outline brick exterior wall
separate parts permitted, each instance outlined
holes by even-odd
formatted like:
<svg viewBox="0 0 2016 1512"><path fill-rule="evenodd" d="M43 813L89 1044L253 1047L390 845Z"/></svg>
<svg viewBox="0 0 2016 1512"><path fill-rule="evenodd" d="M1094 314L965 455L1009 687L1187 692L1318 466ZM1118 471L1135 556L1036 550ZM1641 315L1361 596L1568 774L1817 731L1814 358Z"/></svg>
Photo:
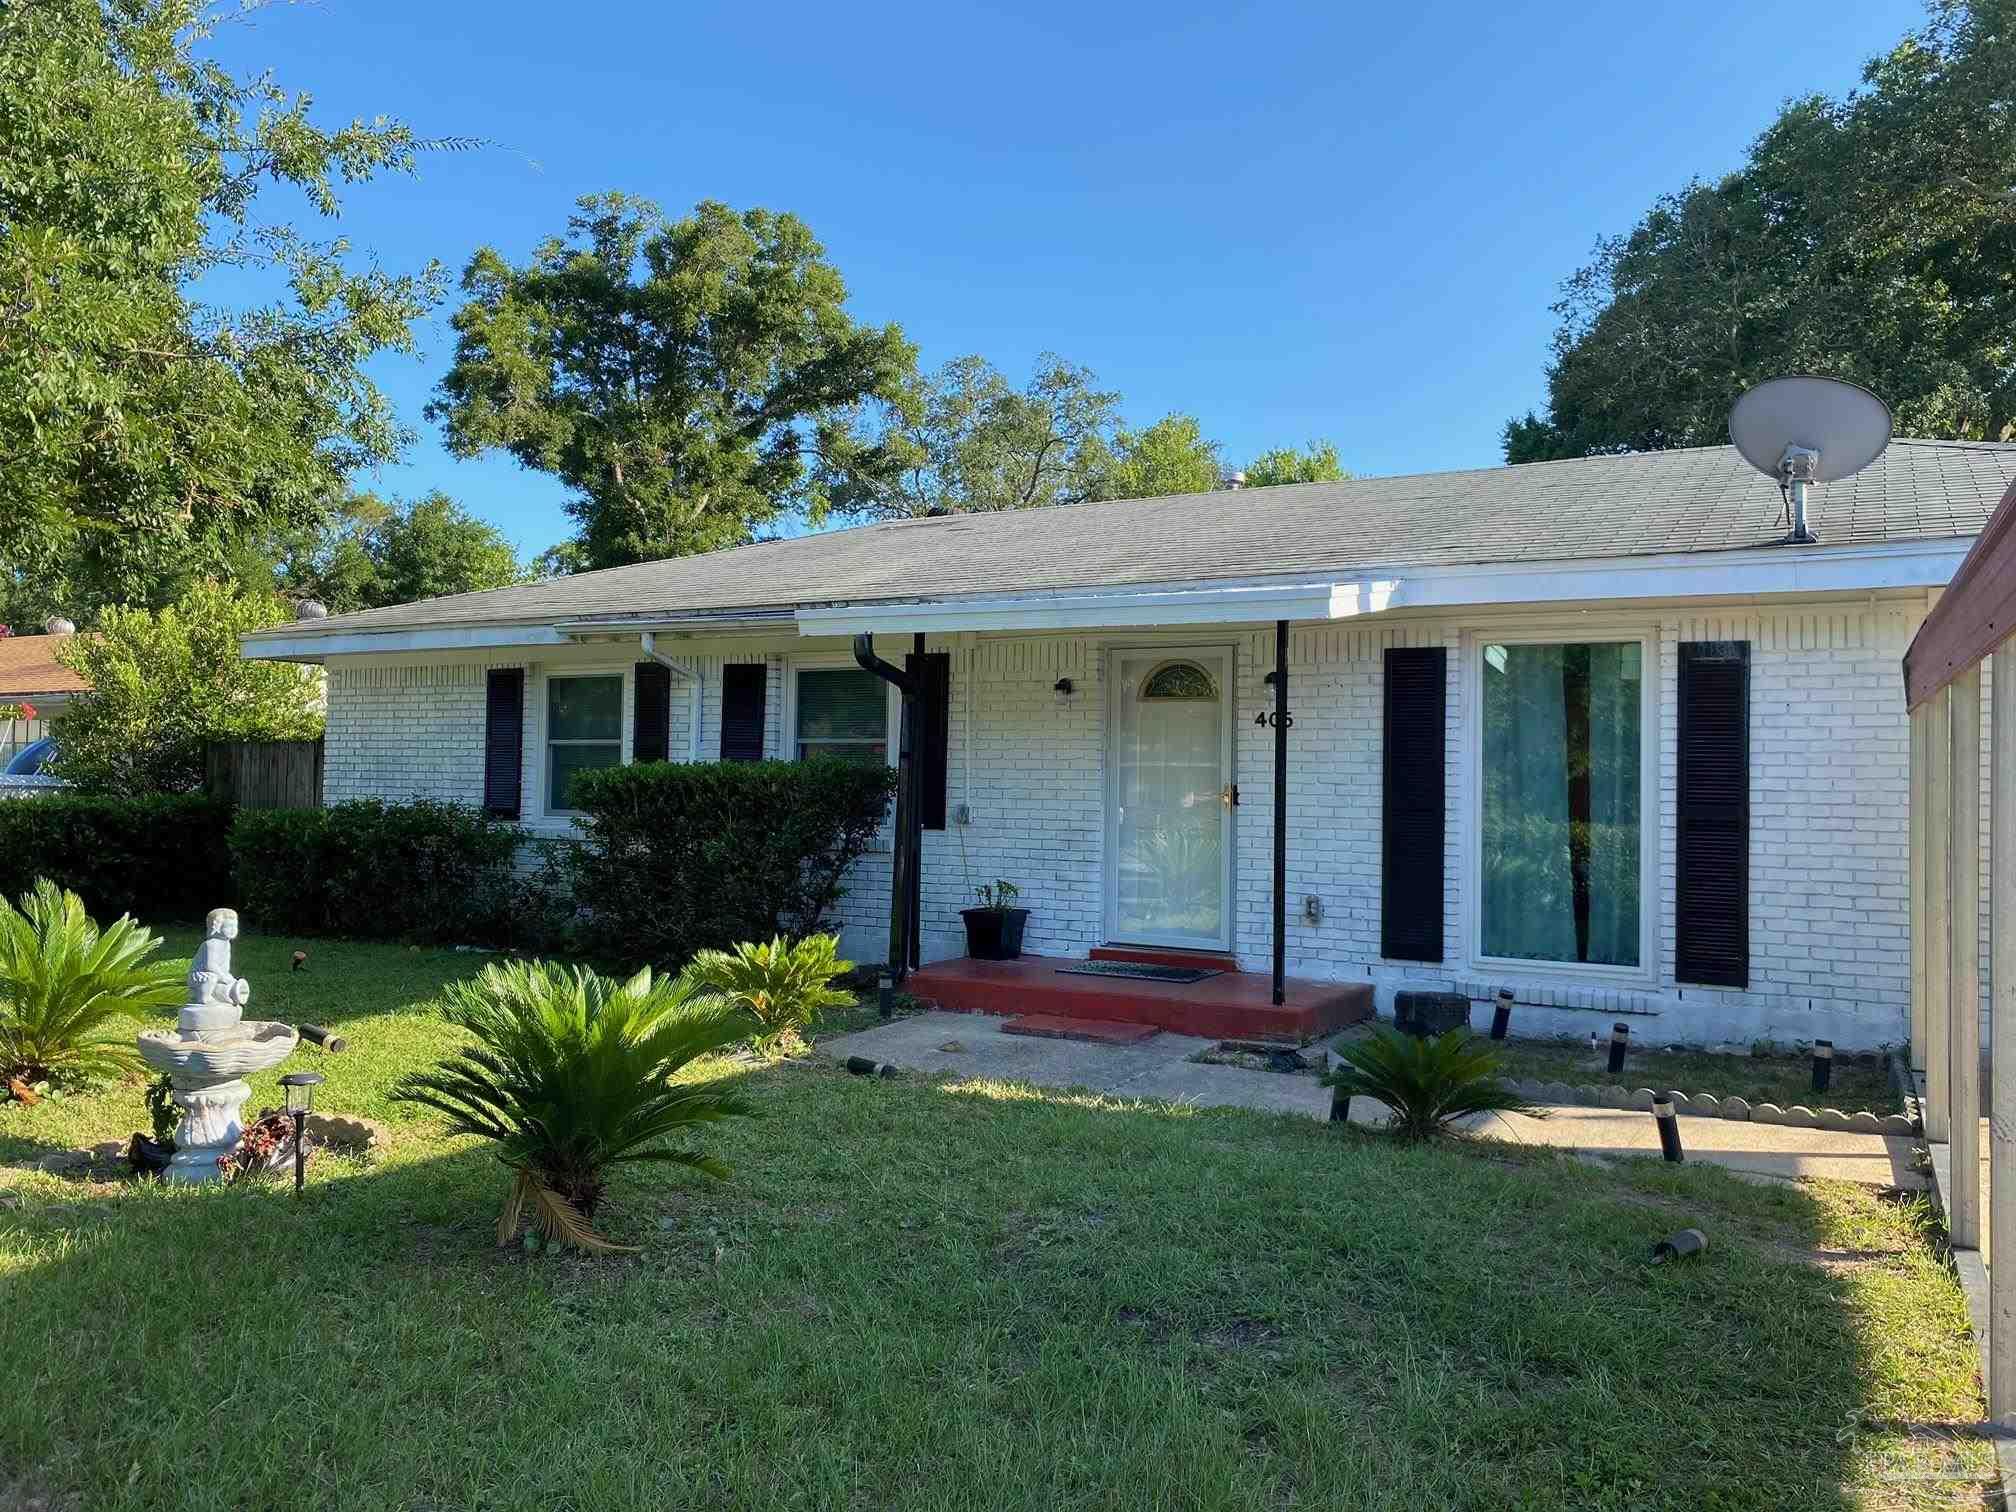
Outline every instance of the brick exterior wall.
<svg viewBox="0 0 2016 1512"><path fill-rule="evenodd" d="M1604 615L1601 626L1644 630L1657 691L1644 757L1657 768L1659 799L1644 836L1654 851L1654 973L1636 982L1470 961L1473 742L1467 727L1475 631L1427 619L1302 628L1292 634L1287 957L1294 975L1374 982L1383 1008L1397 986L1456 986L1480 997L1512 985L1521 1032L1585 1034L1624 1014L1646 1043L1798 1042L1827 1036L1846 1049L1908 1037L1907 726L1898 665L1924 607L1915 597L1825 613L1792 610ZM956 637L933 643L953 654L946 830L924 834L924 949L928 960L964 953L959 913L977 884L1010 878L1032 912L1026 946L1032 954L1077 955L1105 941L1106 648L1146 640L1120 634ZM1677 645L1710 638L1751 641L1751 987L1743 992L1685 985L1672 978ZM1430 966L1379 960L1382 652L1391 645L1444 645L1449 653L1445 962ZM332 661L325 797L431 797L480 802L483 665L396 665ZM1195 633L1190 642L1236 646L1234 952L1247 970L1271 964L1272 732L1252 719L1271 704L1272 631ZM703 682L701 759L718 755L721 665L760 658L770 665L765 754L785 753L786 677L802 643L673 656ZM836 920L855 959L877 960L887 945L889 855L884 848L858 866ZM530 666L526 745L527 829L564 837L569 821L535 813L546 664ZM675 678L670 749L675 760L687 754L688 693ZM1318 899L1320 921L1304 919L1306 897Z"/></svg>

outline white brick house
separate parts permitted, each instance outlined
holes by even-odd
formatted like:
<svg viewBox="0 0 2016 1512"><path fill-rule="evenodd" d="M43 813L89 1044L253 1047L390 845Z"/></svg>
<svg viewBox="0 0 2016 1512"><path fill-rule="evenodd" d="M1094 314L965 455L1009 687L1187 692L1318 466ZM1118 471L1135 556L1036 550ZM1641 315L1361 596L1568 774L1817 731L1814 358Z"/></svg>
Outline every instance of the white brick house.
<svg viewBox="0 0 2016 1512"><path fill-rule="evenodd" d="M299 624L247 637L246 654L323 662L329 670L326 796L486 800L486 755L501 748L493 686L508 687L517 818L531 833L567 837L566 771L662 750L672 760L797 756L808 746L894 760L899 697L855 660L855 636L895 663L918 644L944 657L942 825L921 835L921 958L959 957L973 885L1006 877L1021 886L1032 954L1071 957L1114 943L1233 956L1242 970L1269 970L1276 931L1273 688L1277 625L1288 625L1285 882L1279 901L1286 971L1316 981L1515 992L1523 1031L1585 1033L1622 1014L1651 1043L1830 1037L1845 1048L1908 1038L1907 721L1898 658L2016 470L2016 447L1899 442L1868 472L1818 491L1815 544L1784 544L1777 493L1725 448L882 525ZM841 920L849 953L879 960L890 938L890 851L858 866ZM1440 897L1431 919L1395 900Z"/></svg>

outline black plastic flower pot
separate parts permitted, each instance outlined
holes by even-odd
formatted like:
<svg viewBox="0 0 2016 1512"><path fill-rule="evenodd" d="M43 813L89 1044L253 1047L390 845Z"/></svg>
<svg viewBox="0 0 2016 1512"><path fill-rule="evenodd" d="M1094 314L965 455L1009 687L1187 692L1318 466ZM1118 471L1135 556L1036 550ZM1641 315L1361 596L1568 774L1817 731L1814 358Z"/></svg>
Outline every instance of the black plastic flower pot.
<svg viewBox="0 0 2016 1512"><path fill-rule="evenodd" d="M1029 909L974 909L961 910L966 932L968 957L989 960L1013 960L1020 957Z"/></svg>

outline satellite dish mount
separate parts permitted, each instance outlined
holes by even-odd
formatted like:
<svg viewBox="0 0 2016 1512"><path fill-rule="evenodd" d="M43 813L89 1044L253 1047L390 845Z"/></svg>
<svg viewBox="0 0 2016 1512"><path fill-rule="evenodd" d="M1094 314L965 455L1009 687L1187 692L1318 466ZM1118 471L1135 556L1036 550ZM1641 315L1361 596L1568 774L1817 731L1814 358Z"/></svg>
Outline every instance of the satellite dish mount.
<svg viewBox="0 0 2016 1512"><path fill-rule="evenodd" d="M1741 396L1729 414L1729 438L1747 462L1779 483L1788 519L1787 544L1813 544L1819 539L1809 525L1810 486L1854 475L1882 455L1892 436L1892 417L1886 404L1872 392L1845 381L1809 375L1795 375L1766 380Z"/></svg>

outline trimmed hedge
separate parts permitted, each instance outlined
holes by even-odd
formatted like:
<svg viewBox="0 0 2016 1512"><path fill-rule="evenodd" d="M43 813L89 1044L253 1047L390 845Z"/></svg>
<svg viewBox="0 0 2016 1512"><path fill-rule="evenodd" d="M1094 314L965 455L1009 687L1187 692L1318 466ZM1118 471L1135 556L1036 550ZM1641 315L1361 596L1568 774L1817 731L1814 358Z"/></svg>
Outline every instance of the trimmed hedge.
<svg viewBox="0 0 2016 1512"><path fill-rule="evenodd" d="M518 886L513 863L522 835L515 827L473 808L425 800L403 803L361 799L317 810L242 810L230 828L229 845L247 925L257 930L377 938L493 941L508 924Z"/></svg>
<svg viewBox="0 0 2016 1512"><path fill-rule="evenodd" d="M894 792L895 773L887 768L821 758L799 762L641 763L580 773L571 792L585 837L565 858L588 949L604 961L679 969L700 949L726 949L740 941L802 936L819 929L844 891L841 877L872 843Z"/></svg>
<svg viewBox="0 0 2016 1512"><path fill-rule="evenodd" d="M41 876L78 894L94 918L106 922L123 912L149 924L200 920L210 909L231 904L234 894L226 835L232 823L232 804L200 795L117 798L48 795L0 801L0 895L15 901Z"/></svg>

